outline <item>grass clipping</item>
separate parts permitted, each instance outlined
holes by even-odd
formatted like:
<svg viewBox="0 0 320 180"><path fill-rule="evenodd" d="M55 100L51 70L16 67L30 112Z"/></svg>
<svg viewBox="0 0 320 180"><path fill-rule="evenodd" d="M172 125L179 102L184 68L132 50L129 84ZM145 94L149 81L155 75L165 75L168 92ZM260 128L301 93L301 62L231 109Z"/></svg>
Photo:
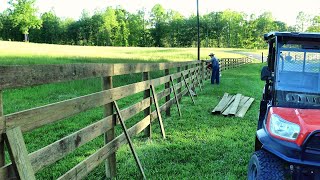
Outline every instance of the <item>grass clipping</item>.
<svg viewBox="0 0 320 180"><path fill-rule="evenodd" d="M226 116L230 115L234 115L234 116L243 118L249 108L253 102L254 100L254 98L244 96L240 94L232 95L227 94L229 93L225 93L219 103L212 111L213 114L217 114L220 113Z"/></svg>

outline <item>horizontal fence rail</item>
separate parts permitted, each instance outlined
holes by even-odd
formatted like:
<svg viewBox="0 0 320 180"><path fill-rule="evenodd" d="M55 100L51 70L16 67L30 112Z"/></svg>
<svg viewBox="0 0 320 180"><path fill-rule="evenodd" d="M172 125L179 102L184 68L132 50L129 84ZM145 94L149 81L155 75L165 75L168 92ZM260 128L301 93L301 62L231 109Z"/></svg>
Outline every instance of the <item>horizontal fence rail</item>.
<svg viewBox="0 0 320 180"><path fill-rule="evenodd" d="M75 150L102 135L106 135L105 143L102 147L86 158L59 178L60 179L82 179L102 162L113 156L122 145L128 143L125 132L114 138L114 127L119 125L119 120L112 111L112 104L116 101L144 91L144 98L130 106L120 110L122 116L122 120L125 122L140 112L144 112L145 117L133 126L128 128L127 132L130 138L143 131L151 138L151 132L146 131L151 127L153 121L160 118L156 110L151 112L151 106L155 106L158 100L164 99L164 103L159 106L159 111L170 115L170 107L187 94L191 96L189 87L193 89L200 86L202 82L210 77L211 73L209 69L206 69L205 63L201 61L191 61L189 62L167 63L133 64L78 64L54 65L0 66L0 132L3 138L11 134L6 131L26 133L24 132L32 131L45 125L59 121L63 121L80 113L98 107L105 107L106 111L105 116L101 119L58 140L44 147L26 155L25 159L35 173L65 157ZM100 77L108 83L102 91L54 103L9 114L3 114L3 105L2 90L7 89L11 89L83 79L95 78ZM25 168L19 166L16 162L15 156L11 158L13 164L4 162L4 139L0 138L0 179L8 179L17 177L21 178L20 169ZM130 74L132 73L141 73L144 80L139 82L114 88L112 86L112 76ZM221 70L235 68L250 61L246 58L239 58L237 59L221 59L220 64ZM150 79L149 72L164 70L166 75L154 79ZM153 98L150 93L152 91L151 86L156 87L161 85L165 85L164 89L158 92L154 92L156 96ZM108 162L111 169L115 167L115 158L113 161L109 159ZM9 152L13 152L10 146L11 141L7 143ZM108 174L106 171L107 176L111 177L115 176L115 172ZM23 139L19 139L20 136L15 136L18 140L23 142ZM174 97L170 97L173 93L175 90ZM20 128L12 131L16 127ZM105 133L109 134L108 138ZM174 72L170 73L174 68Z"/></svg>

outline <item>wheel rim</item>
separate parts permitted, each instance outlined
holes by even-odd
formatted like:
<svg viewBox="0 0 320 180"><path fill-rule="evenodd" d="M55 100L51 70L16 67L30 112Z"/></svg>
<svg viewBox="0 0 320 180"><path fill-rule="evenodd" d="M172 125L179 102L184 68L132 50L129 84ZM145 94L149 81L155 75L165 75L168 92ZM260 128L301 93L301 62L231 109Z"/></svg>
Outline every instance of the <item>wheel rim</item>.
<svg viewBox="0 0 320 180"><path fill-rule="evenodd" d="M250 167L249 178L251 180L256 180L257 176L258 173L256 164L252 164L251 169Z"/></svg>

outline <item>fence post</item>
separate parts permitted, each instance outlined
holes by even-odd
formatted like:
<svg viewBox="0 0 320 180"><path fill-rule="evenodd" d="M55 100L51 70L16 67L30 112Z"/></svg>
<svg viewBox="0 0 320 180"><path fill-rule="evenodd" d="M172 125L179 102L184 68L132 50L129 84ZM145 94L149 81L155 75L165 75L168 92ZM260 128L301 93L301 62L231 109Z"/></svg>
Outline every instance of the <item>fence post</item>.
<svg viewBox="0 0 320 180"><path fill-rule="evenodd" d="M4 146L5 146L3 135L4 135L3 132L0 135L0 167L4 166L5 164L5 150ZM5 128L5 124L4 120L5 121L3 117L4 117L3 114L4 116L3 109L3 102L2 93L3 93L0 89L0 125L2 130L6 129ZM0 179L5 179L5 177L0 177Z"/></svg>
<svg viewBox="0 0 320 180"><path fill-rule="evenodd" d="M106 173L106 177L111 179L115 178L116 174L116 153L113 153L106 159L105 164ZM106 132L105 131L104 138L105 144L109 143L111 141L115 138L115 131L114 127L116 124L116 119L114 115L113 118L113 123L112 121L113 128L112 128ZM113 87L112 76L105 76L107 77L102 77L102 89L105 90L112 89ZM104 106L104 116L106 117L112 115L113 115L113 103L109 103L105 105Z"/></svg>
<svg viewBox="0 0 320 180"><path fill-rule="evenodd" d="M191 89L194 93L195 91L194 78L195 78L194 75L195 75L195 71L193 72L190 71L190 77ZM195 67L192 63L192 65L190 65L190 69L191 69Z"/></svg>
<svg viewBox="0 0 320 180"><path fill-rule="evenodd" d="M187 64L185 67L186 72L188 72L189 66ZM185 79L188 79L189 78L189 74L187 73L185 77ZM188 96L188 94L184 95L187 96Z"/></svg>
<svg viewBox="0 0 320 180"><path fill-rule="evenodd" d="M179 65L177 68L177 73L181 72L181 68ZM177 79L177 84L181 83L181 77L180 77L178 78ZM177 94L180 94L181 92L181 85L180 88L177 89ZM179 102L181 102L181 100L182 99L178 98Z"/></svg>
<svg viewBox="0 0 320 180"><path fill-rule="evenodd" d="M166 84L165 82L165 89L169 89L170 91L169 96L168 94L165 98L165 101L168 102L170 101L170 96L171 92L170 87L170 82L169 80ZM170 116L171 114L171 106L169 106L166 111L166 116ZM165 69L165 76L166 76L170 74L169 69Z"/></svg>
<svg viewBox="0 0 320 180"><path fill-rule="evenodd" d="M199 73L200 78L200 82L203 86L204 82L204 71L205 67L204 66L204 62L201 61L199 64L200 68Z"/></svg>
<svg viewBox="0 0 320 180"><path fill-rule="evenodd" d="M150 106L144 110L144 117L150 116L151 112L151 102L152 104L151 99L150 88L144 91L144 99L149 98L150 100ZM151 127L151 116L150 119L150 123L144 130L144 135L147 137L151 138L152 134ZM150 80L150 73L148 72L143 72L143 76L142 79L143 81Z"/></svg>

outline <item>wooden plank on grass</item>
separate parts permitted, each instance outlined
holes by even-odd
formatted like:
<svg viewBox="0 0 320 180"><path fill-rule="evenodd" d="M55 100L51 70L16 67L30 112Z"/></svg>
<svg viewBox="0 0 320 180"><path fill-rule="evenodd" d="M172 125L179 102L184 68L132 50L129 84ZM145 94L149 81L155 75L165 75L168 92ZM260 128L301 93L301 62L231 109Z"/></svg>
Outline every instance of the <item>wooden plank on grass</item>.
<svg viewBox="0 0 320 180"><path fill-rule="evenodd" d="M232 95L228 97L230 97L230 98L226 105L225 106L221 111L222 112L224 112L230 105L233 101L234 101L235 97L236 96ZM230 110L230 109L229 108L229 110Z"/></svg>
<svg viewBox="0 0 320 180"><path fill-rule="evenodd" d="M250 98L251 97L243 96L242 95L242 99L240 101L237 111L238 112L242 107Z"/></svg>
<svg viewBox="0 0 320 180"><path fill-rule="evenodd" d="M9 150L10 157L12 162L14 162L17 169L17 171L21 180L35 180L35 176L30 161L28 157L28 153L26 147L22 134L21 130L19 127L15 127L17 128L10 129L6 131L6 137L8 142Z"/></svg>
<svg viewBox="0 0 320 180"><path fill-rule="evenodd" d="M242 95L241 94L237 94L234 101L230 106L231 106L229 113L229 114L233 114L232 115L236 114L238 108L241 98Z"/></svg>
<svg viewBox="0 0 320 180"><path fill-rule="evenodd" d="M243 118L249 108L254 100L254 98L250 98L243 106L236 114L236 115L234 116Z"/></svg>
<svg viewBox="0 0 320 180"><path fill-rule="evenodd" d="M219 112L225 107L227 103L230 99L229 98L228 93L224 93L224 95L218 104L212 111L212 113Z"/></svg>
<svg viewBox="0 0 320 180"><path fill-rule="evenodd" d="M232 107L232 102L222 113L222 115L226 116L230 114L230 111Z"/></svg>

